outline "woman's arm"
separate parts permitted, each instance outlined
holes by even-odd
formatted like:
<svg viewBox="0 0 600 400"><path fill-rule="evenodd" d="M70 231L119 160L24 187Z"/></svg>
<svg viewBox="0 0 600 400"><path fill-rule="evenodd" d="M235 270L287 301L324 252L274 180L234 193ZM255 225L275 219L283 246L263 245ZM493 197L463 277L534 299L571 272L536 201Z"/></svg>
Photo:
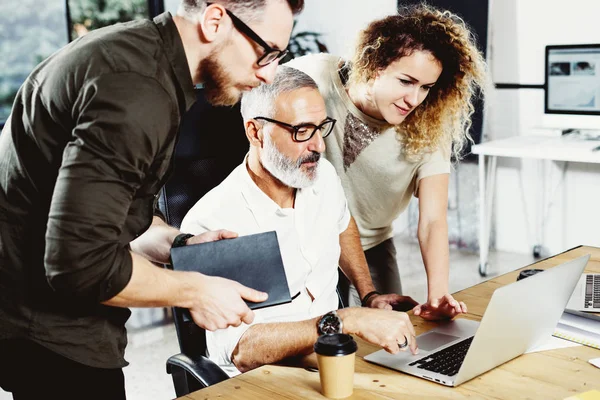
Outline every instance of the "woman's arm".
<svg viewBox="0 0 600 400"><path fill-rule="evenodd" d="M418 239L426 271L428 283L428 300L436 297L440 297L448 292L449 264L448 229L447 220L448 190L449 174L440 174L421 179L418 190L419 204Z"/></svg>
<svg viewBox="0 0 600 400"><path fill-rule="evenodd" d="M420 179L418 192L419 206L418 238L427 275L428 293L427 302L415 308L415 314L427 319L437 319L447 317L453 317L457 314L468 311L465 304L457 302L449 293L448 285L449 277L449 257L447 211L449 174L438 174Z"/></svg>

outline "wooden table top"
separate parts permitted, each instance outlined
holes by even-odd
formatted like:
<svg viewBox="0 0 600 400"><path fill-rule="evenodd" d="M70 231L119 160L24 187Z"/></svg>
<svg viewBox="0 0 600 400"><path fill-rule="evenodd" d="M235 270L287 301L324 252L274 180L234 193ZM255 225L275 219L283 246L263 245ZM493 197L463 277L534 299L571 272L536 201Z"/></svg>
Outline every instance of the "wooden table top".
<svg viewBox="0 0 600 400"><path fill-rule="evenodd" d="M600 389L600 370L589 363L588 359L600 357L600 350L585 346L580 346L527 354L516 358L455 388L447 387L366 362L361 358L379 349L355 337L359 344L355 368L354 393L349 399L403 399L407 398L432 399L448 398L453 399L473 398L480 399L561 399L594 389ZM320 393L319 374L300 368L277 366L264 366L252 371L182 397L187 400L230 399L326 399ZM455 293L455 299L466 302L470 311L465 318L480 320L495 289L515 281L519 273L519 269ZM581 246L523 268L534 268L545 269L586 254L591 254L591 258L586 268L586 272L600 273L600 248ZM410 315L418 335L433 328L436 324Z"/></svg>

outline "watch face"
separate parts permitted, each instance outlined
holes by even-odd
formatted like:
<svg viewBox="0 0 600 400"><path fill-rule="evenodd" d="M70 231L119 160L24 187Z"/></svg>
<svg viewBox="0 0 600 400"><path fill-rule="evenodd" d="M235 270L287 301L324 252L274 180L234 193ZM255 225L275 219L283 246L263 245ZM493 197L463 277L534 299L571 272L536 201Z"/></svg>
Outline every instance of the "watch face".
<svg viewBox="0 0 600 400"><path fill-rule="evenodd" d="M329 314L324 315L319 322L319 329L322 334L330 334L341 333L341 320L336 314L332 313L327 313Z"/></svg>

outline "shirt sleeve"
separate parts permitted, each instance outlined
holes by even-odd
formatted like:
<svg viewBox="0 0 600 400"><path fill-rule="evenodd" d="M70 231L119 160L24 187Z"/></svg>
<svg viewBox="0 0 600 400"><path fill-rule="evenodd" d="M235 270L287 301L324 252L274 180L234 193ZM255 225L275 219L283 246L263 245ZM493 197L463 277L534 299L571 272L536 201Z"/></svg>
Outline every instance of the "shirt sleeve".
<svg viewBox="0 0 600 400"><path fill-rule="evenodd" d="M348 228L350 221L351 215L344 195L343 198L343 203L341 200L340 205L340 216L338 226L338 230L339 234L342 234ZM342 194L343 196L343 192L342 190Z"/></svg>
<svg viewBox="0 0 600 400"><path fill-rule="evenodd" d="M173 118L177 115L169 96L155 80L132 73L116 73L104 75L88 82L81 90L73 107L75 124L70 141L66 145L51 202L46 233L45 266L49 283L57 292L83 300L97 302L105 301L120 293L129 282L132 271L132 262L127 243L123 243L120 239L135 193L147 179L159 179L151 174L154 159L170 132Z"/></svg>
<svg viewBox="0 0 600 400"><path fill-rule="evenodd" d="M415 197L418 197L418 192L420 180L427 177L436 175L445 174L449 174L451 171L451 166L450 162L449 157L445 155L444 151L442 149L438 149L438 150L432 153L418 168L417 173L415 189L414 193Z"/></svg>
<svg viewBox="0 0 600 400"><path fill-rule="evenodd" d="M237 327L230 327L212 332L207 332L207 346L209 354L209 358L224 369L230 376L239 374L239 372L232 361L232 354L242 337L250 327L259 323L264 323L264 321L261 317L259 310L255 310L255 320L250 324L243 323Z"/></svg>
<svg viewBox="0 0 600 400"><path fill-rule="evenodd" d="M180 228L181 232L197 235L210 231L208 218L204 216L204 213L202 213L202 199L200 199L186 214L183 219Z"/></svg>
<svg viewBox="0 0 600 400"><path fill-rule="evenodd" d="M321 190L331 191L334 196L337 211L338 211L337 225L339 234L343 233L347 229L350 222L351 215L349 209L347 199L340 179L335 169L331 163L327 162L326 166L326 170L328 177L328 184L321 188ZM323 163L325 160L321 160Z"/></svg>

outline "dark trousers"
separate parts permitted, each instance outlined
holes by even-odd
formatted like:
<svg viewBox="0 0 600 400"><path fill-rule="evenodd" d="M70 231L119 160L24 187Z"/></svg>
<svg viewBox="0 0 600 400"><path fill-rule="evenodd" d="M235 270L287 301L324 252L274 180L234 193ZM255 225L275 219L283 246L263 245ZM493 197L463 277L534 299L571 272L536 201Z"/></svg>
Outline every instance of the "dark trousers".
<svg viewBox="0 0 600 400"><path fill-rule="evenodd" d="M118 400L125 399L124 376L121 368L113 369L106 369L90 367L73 361L59 355L31 341L20 339L0 340L0 385L5 391L12 392L14 400L24 400L44 398L53 399L105 399Z"/></svg>
<svg viewBox="0 0 600 400"><path fill-rule="evenodd" d="M369 268L371 277L376 290L383 294L387 294L391 293L402 294L402 289L399 271L396 258L396 250L392 237L364 252ZM356 290L340 269L339 276L338 290L345 306L361 306L361 300Z"/></svg>

